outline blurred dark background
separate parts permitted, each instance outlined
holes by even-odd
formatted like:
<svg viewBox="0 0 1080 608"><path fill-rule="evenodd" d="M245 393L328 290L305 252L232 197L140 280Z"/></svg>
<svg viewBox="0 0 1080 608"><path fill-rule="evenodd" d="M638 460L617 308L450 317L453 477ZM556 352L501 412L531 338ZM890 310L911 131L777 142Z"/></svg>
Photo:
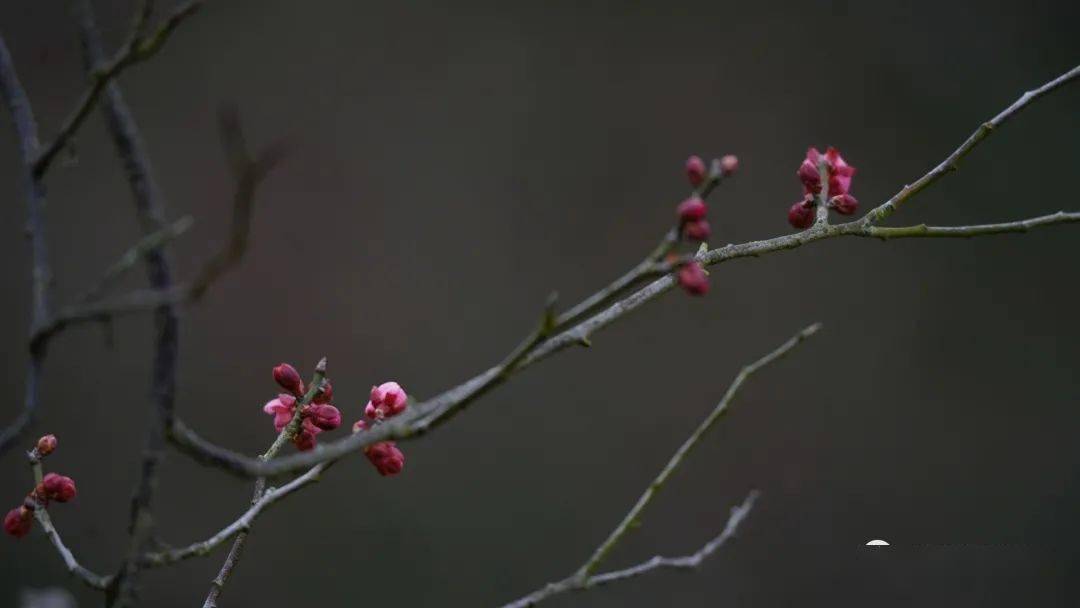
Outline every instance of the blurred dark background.
<svg viewBox="0 0 1080 608"><path fill-rule="evenodd" d="M497 361L531 327L547 293L556 288L568 304L615 277L653 246L686 189L681 165L688 154L739 154L741 172L713 198L714 245L786 233L785 209L801 195L794 173L807 145L836 145L859 170L853 190L865 206L878 203L940 161L976 127L1029 89L1070 68L1080 56L1079 5L1072 2L647 2L453 3L214 1L181 28L161 55L122 77L175 218L190 213L197 223L171 250L180 277L189 277L224 237L232 186L214 124L219 103L236 101L253 144L294 135L293 155L263 184L247 259L182 318L179 413L211 439L255 455L274 437L261 405L275 393L270 366L289 360L306 371L325 354L346 421L357 419L372 383L396 378L416 397L431 396ZM317 486L280 504L259 521L223 605L491 605L510 600L579 566L723 391L738 368L817 319L826 325L818 337L750 382L735 408L657 499L643 526L610 557L610 568L695 549L723 525L730 507L756 486L764 495L738 536L695 574L663 573L550 603L554 606L776 606L863 601L881 604L1076 605L1073 580L1080 572L1080 472L1078 227L1051 227L1031 234L942 241L837 240L717 267L704 300L671 293L596 336L592 350L572 350L526 372L429 437L405 445L406 473L383 480L359 454L339 465ZM50 348L38 435L49 430L61 439L49 465L79 481L79 498L53 513L67 541L90 568L111 572L125 548L129 498L147 425L152 320L145 315L118 322L112 349L93 325L66 332ZM1080 88L1071 87L1040 102L995 135L946 180L911 203L891 223L978 223L1076 208ZM50 172L47 218L58 304L71 300L139 236L128 189L97 111L78 137L78 163ZM36 108L43 136L51 137L83 88L77 34L65 3L10 0L0 3L0 25ZM0 268L7 279L0 324L4 424L15 416L23 395L29 276L16 148L5 112L0 179L7 220L0 229ZM246 507L251 485L170 453L157 502L162 535L176 545L207 537ZM11 605L22 587L67 586L89 607L101 600L67 577L55 552L38 531L23 541L0 540L0 605ZM145 606L199 606L224 552L145 575ZM31 482L21 454L0 459L0 504L16 506ZM112 46L126 33L132 2L96 2L100 22ZM886 552L862 547L874 537L894 543ZM143 285L141 267L126 285Z"/></svg>

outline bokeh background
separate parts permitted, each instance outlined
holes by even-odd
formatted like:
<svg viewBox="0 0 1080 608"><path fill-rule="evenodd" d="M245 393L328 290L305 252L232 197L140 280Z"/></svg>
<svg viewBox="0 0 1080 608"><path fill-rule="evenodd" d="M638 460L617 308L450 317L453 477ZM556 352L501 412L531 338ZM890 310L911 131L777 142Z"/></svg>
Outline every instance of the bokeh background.
<svg viewBox="0 0 1080 608"><path fill-rule="evenodd" d="M1078 61L1080 5L1072 2L478 2L214 1L179 31L159 57L128 72L121 81L153 156L172 218L191 213L197 225L171 249L180 277L189 277L224 238L231 183L214 124L219 103L236 102L253 144L294 136L293 153L261 190L247 259L182 318L178 412L207 437L248 453L261 452L274 436L260 405L275 394L270 366L288 360L305 370L328 355L338 405L355 420L373 383L395 378L417 397L431 396L497 361L530 328L547 293L556 288L568 304L613 278L653 246L686 189L681 165L688 154L739 154L741 172L713 198L714 245L786 233L785 209L801 195L794 171L807 145L837 145L859 170L853 191L865 205L878 203L937 163L987 117ZM553 600L551 606L778 606L834 603L1075 606L1080 506L1078 228L1054 227L1026 235L939 241L837 240L717 267L704 300L671 293L596 336L593 349L569 351L524 373L430 437L405 445L406 472L383 480L359 454L259 520L223 605L491 605L510 600L579 566L718 397L739 367L815 320L826 324L820 336L751 381L731 413L684 466L607 566L691 551L722 527L730 507L755 487L763 496L738 536L695 574L659 573L618 586ZM78 479L80 497L54 513L66 540L92 569L111 571L125 548L128 503L147 422L152 320L138 316L116 323L112 348L93 325L67 332L51 346L38 433L54 432L62 445L49 465ZM971 155L960 170L912 202L892 223L977 223L1076 208L1080 87L1042 100ZM129 192L97 112L78 138L78 162L50 172L47 218L59 304L79 293L138 236ZM83 87L76 30L64 2L0 2L0 24L47 135L53 134ZM0 152L0 193L7 210L0 232L0 270L6 279L0 323L2 419L15 417L23 393L29 274L15 142L5 114ZM170 453L157 503L162 536L176 545L207 537L246 507L251 485ZM0 605L12 605L20 588L64 585L87 607L101 600L67 577L53 549L38 532L23 541L0 540ZM145 575L145 606L199 606L224 554ZM15 506L30 484L20 453L0 459L0 504ZM99 1L99 21L113 45L124 36L133 3ZM862 547L874 537L894 543L886 552Z"/></svg>

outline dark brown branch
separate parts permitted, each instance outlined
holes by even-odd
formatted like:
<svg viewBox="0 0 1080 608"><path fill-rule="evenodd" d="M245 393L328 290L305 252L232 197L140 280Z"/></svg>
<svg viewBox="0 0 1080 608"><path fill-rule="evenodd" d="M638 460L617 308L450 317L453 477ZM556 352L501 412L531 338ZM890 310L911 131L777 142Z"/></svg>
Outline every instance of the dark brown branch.
<svg viewBox="0 0 1080 608"><path fill-rule="evenodd" d="M38 177L42 176L56 156L62 151L83 123L109 85L126 69L152 57L158 52L183 20L197 12L202 5L202 0L190 0L178 6L149 36L143 30L148 13L142 10L129 39L113 57L106 60L103 52L95 53L97 57L88 71L89 83L87 90L82 94L75 108L64 122L55 138L40 151L33 163L33 174ZM144 3L144 7L148 8L150 3Z"/></svg>
<svg viewBox="0 0 1080 608"><path fill-rule="evenodd" d="M151 56L185 16L192 14L200 3L188 2L175 13L147 40L138 40L138 31L117 57L106 63L102 44L89 0L79 0L77 9L85 65L93 84L83 105L57 139L61 142L72 134L97 97L104 93L103 109L108 129L117 152L123 163L143 233L148 236L165 229L165 198L156 182L150 160L135 119L118 86L112 79L124 67ZM155 308L155 337L151 384L153 415L142 457L139 478L132 497L129 530L131 537L128 550L116 577L115 589L110 589L110 603L116 606L133 605L138 567L137 558L152 537L154 526L152 511L159 470L165 454L167 428L171 426L175 404L176 372L178 349L178 319L172 304L164 303ZM147 250L143 256L150 285L156 291L169 291L173 288L172 269L161 245ZM137 24L146 20L148 13L143 11L137 19ZM43 156L42 169L47 165L49 156Z"/></svg>
<svg viewBox="0 0 1080 608"><path fill-rule="evenodd" d="M118 280L141 260L152 251L159 250L187 231L193 223L193 217L185 216L162 228L143 237L120 256L91 287L74 299L77 305L97 300Z"/></svg>
<svg viewBox="0 0 1080 608"><path fill-rule="evenodd" d="M49 293L51 282L51 272L44 229L43 209L45 201L45 187L33 170L33 162L39 146L37 127L30 101L20 81L12 58L4 40L0 36L0 92L12 118L22 161L20 174L25 192L27 213L27 230L31 252L31 330L45 322L49 315ZM4 453L20 439L33 421L38 408L40 380L45 353L44 347L31 348L22 410L13 422L0 433L0 454Z"/></svg>

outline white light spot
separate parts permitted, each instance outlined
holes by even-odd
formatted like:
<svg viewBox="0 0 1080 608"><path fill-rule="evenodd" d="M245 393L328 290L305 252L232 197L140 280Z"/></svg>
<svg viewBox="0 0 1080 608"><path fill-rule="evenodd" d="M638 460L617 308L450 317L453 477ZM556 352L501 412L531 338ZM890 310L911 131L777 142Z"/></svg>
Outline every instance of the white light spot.
<svg viewBox="0 0 1080 608"><path fill-rule="evenodd" d="M871 540L866 543L866 546L889 546L889 543L883 540L875 539L876 540Z"/></svg>

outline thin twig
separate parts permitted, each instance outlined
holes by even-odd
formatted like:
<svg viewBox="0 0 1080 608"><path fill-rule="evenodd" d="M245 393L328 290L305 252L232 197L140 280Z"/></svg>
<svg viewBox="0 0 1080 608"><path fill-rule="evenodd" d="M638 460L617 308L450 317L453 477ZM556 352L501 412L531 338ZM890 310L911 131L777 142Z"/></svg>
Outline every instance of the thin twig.
<svg viewBox="0 0 1080 608"><path fill-rule="evenodd" d="M89 73L89 86L80 98L75 108L64 122L55 138L44 146L33 162L33 174L38 177L43 175L53 160L71 139L91 112L107 86L125 70L154 56L162 47L181 22L197 12L203 0L189 0L176 8L151 34L147 35L143 32L146 16L140 8L139 14L145 17L138 19L127 44L123 45L116 55L107 61L102 57L94 63Z"/></svg>
<svg viewBox="0 0 1080 608"><path fill-rule="evenodd" d="M982 124L954 151L933 169L910 185L906 185L895 195L884 203L869 212L862 218L862 222L867 225L877 223L888 217L907 201L948 173L958 169L960 161L996 129L1015 116L1039 98L1080 77L1080 64L1035 89L1027 91L1015 102L988 121Z"/></svg>
<svg viewBox="0 0 1080 608"><path fill-rule="evenodd" d="M266 452L259 457L259 461L265 461L274 457L284 446L289 441L294 438L300 429L303 408L312 401L322 387L327 372L327 361L325 357L318 362L307 392L296 402L294 414L290 421L281 431ZM204 604L204 608L215 608L225 585L240 559L248 534L247 528L235 531L236 538L218 574L213 580ZM266 482L266 477L261 477L256 480L251 502L254 509L263 499ZM313 467L305 475L312 475L313 480L332 463L324 463Z"/></svg>
<svg viewBox="0 0 1080 608"><path fill-rule="evenodd" d="M114 283L139 262L139 260L151 252L160 249L180 236L190 228L195 220L190 216L185 216L143 237L120 256L103 274L94 284L75 299L75 304L83 304L100 298Z"/></svg>
<svg viewBox="0 0 1080 608"><path fill-rule="evenodd" d="M771 352L741 369L727 390L722 399L679 448L619 524L576 573L584 580L588 580L611 551L624 537L633 528L640 522L641 515L656 494L680 465L684 459L703 437L728 410L730 404L747 379L759 370L784 356L805 340L815 334L822 327L819 322L805 328Z"/></svg>
<svg viewBox="0 0 1080 608"><path fill-rule="evenodd" d="M751 491L741 504L733 507L726 525L720 533L711 539L693 554L676 557L655 556L648 560L627 568L598 574L591 577L584 584L576 573L565 578L548 584L525 596L506 604L501 608L523 608L536 605L552 596L572 591L580 591L635 577L660 568L691 570L696 569L701 563L733 537L737 531L738 527L749 514L759 496L758 491Z"/></svg>
<svg viewBox="0 0 1080 608"><path fill-rule="evenodd" d="M63 560L69 573L78 578L88 586L95 589L102 590L107 589L113 577L99 575L81 565L74 556L73 552L64 544L47 511L47 505L31 497L27 498L35 507L33 512L35 517ZM27 453L35 484L40 484L43 479L43 472L41 462L41 457L36 448Z"/></svg>
<svg viewBox="0 0 1080 608"><path fill-rule="evenodd" d="M503 608L517 608L534 605L554 595L573 590L581 590L594 586L631 578L659 568L695 568L730 538L751 509L759 494L753 490L740 506L734 507L724 530L693 554L679 557L655 557L632 567L601 574L595 574L597 569L629 532L640 525L643 513L655 496L692 450L727 411L731 403L744 383L759 370L783 357L821 328L820 322L805 328L769 353L740 370L720 401L676 451L612 532L594 551L587 561L570 576L547 585L517 600L506 604Z"/></svg>
<svg viewBox="0 0 1080 608"><path fill-rule="evenodd" d="M47 511L42 505L34 510L35 518L62 558L69 573L76 577L89 587L100 590L107 589L112 581L112 577L97 574L81 565L74 556L71 550L65 545L50 518Z"/></svg>
<svg viewBox="0 0 1080 608"><path fill-rule="evenodd" d="M239 534L249 532L255 520L265 509L279 500L298 490L319 480L320 476L331 464L325 463L311 468L307 472L278 488L271 488L237 519L207 539L184 547L145 554L139 559L143 566L157 567L167 565L193 557L207 555L230 539Z"/></svg>

